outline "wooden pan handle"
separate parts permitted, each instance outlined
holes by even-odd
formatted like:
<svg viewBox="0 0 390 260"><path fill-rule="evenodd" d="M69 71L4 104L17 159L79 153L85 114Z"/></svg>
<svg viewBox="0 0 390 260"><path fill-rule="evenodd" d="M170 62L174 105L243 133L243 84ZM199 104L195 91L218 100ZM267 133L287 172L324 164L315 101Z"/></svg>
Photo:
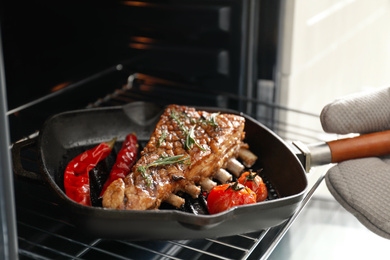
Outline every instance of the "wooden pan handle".
<svg viewBox="0 0 390 260"><path fill-rule="evenodd" d="M348 138L327 142L331 151L332 163L335 163L347 160L352 159L367 157L380 156L390 154L390 130L386 131L367 134L356 137Z"/></svg>

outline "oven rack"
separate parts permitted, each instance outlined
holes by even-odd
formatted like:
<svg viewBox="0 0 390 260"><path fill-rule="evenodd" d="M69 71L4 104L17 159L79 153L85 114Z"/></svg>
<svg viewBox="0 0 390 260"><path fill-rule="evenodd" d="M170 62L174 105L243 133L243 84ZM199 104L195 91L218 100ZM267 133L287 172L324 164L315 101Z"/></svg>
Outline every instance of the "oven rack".
<svg viewBox="0 0 390 260"><path fill-rule="evenodd" d="M322 180L323 176L320 176L315 183L308 191L300 207L294 216L279 226L257 232L213 239L154 241L134 241L103 239L89 236L78 231L59 207L59 202L47 186L41 185L38 180L36 184L27 183L22 179L15 178L15 192L19 254L19 259L160 259L266 259L272 252L307 203ZM89 104L87 108L123 105L127 103L141 100L165 103L172 101L159 99L160 93L176 95L173 100L182 100L188 97L189 88L183 91L183 86L172 86L172 82L162 81L156 78L137 73L130 76L128 82L112 93ZM260 102L253 98L239 97L226 93L214 93L210 90L195 94L201 95L205 103L223 107L230 100L264 106L273 109L277 109L312 117L312 114L282 107L275 104ZM21 160L24 168L32 172L39 172L36 148L32 145L21 152ZM272 122L275 130L279 129L282 134L287 125L283 122L267 118L263 121ZM32 140L37 137L38 131L25 138ZM249 114L260 120L256 114Z"/></svg>
<svg viewBox="0 0 390 260"><path fill-rule="evenodd" d="M161 241L132 241L95 238L79 232L63 213L56 199L46 187L37 185L31 189L31 185L23 182L17 182L16 187L17 221L20 259L146 259L247 259L256 246L268 231L263 231L247 234L214 239L181 240Z"/></svg>
<svg viewBox="0 0 390 260"><path fill-rule="evenodd" d="M272 252L307 203L322 180L323 175L308 192L297 213L282 225L268 229L246 234L210 239L155 241L134 241L103 239L89 236L78 231L77 227L73 225L60 207L60 203L48 187L38 183L34 185L18 179L15 180L16 209L19 251L19 259L266 259ZM33 147L29 147L23 151L22 161L26 170L38 172L37 159L37 151Z"/></svg>

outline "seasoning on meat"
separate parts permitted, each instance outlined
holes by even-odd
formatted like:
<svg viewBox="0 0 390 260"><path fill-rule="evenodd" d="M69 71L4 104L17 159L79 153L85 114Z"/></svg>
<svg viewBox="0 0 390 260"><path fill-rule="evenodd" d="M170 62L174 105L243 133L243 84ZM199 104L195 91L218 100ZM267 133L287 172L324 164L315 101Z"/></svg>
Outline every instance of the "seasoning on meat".
<svg viewBox="0 0 390 260"><path fill-rule="evenodd" d="M164 112L149 141L141 153L141 157L133 167L131 173L124 178L114 181L107 189L103 196L103 206L108 208L141 210L150 209L156 209L173 194L181 191L194 190L192 196L196 196L197 191L193 187L197 184L202 183L205 179L210 178L221 168L225 168L229 159L237 157L239 149L243 146L245 119L241 116L230 114L209 113L205 111L197 111L193 108L170 104Z"/></svg>

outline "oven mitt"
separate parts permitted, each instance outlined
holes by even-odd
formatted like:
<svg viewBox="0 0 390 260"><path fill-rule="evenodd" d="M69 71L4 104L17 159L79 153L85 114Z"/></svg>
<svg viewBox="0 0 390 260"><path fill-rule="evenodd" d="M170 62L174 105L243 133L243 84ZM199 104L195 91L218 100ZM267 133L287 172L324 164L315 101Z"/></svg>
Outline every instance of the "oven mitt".
<svg viewBox="0 0 390 260"><path fill-rule="evenodd" d="M326 184L330 192L339 203L371 231L390 240L390 156L379 158L367 158L350 160L339 163L330 169L327 173L325 177ZM322 126L325 132L342 134L353 133L367 133L377 131L381 131L390 129L390 87L377 89L369 92L360 93L338 99L324 107L320 117Z"/></svg>

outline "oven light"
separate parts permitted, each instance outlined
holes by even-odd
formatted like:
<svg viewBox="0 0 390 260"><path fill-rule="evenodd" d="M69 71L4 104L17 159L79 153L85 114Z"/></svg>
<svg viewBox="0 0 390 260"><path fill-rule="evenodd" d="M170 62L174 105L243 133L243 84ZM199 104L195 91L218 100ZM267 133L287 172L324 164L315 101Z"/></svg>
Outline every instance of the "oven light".
<svg viewBox="0 0 390 260"><path fill-rule="evenodd" d="M66 87L72 83L70 82L65 82L61 83L51 88L50 91L52 93L60 90L65 88Z"/></svg>
<svg viewBox="0 0 390 260"><path fill-rule="evenodd" d="M124 5L133 6L137 6L141 7L146 6L150 6L150 4L148 3L137 1L123 1L122 4Z"/></svg>

